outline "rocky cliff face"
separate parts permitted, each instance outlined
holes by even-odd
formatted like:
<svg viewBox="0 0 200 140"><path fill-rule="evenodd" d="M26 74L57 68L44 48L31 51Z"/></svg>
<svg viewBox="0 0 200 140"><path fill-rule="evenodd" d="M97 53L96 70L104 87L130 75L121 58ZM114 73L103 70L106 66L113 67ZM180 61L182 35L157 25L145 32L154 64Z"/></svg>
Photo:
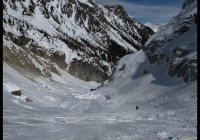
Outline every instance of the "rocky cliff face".
<svg viewBox="0 0 200 140"><path fill-rule="evenodd" d="M181 10L179 14L167 24L165 28L160 31L156 34L151 37L150 38L145 45L144 50L145 51L149 61L152 64L156 64L161 65L167 63L168 67L168 75L171 77L182 77L185 82L187 82L192 81L197 79L197 1L193 0L193 2L189 4Z"/></svg>
<svg viewBox="0 0 200 140"><path fill-rule="evenodd" d="M133 18L129 17L123 7L119 6L102 6L96 3L92 0L3 0L3 27L4 31L3 36L3 42L4 60L9 63L12 63L31 70L35 70L48 77L51 77L51 72L60 73L55 69L59 68L63 69L75 76L84 80L89 81L93 80L99 82L106 80L110 76L113 67L118 60L123 56L141 49L146 41L153 33L151 29L139 23Z"/></svg>

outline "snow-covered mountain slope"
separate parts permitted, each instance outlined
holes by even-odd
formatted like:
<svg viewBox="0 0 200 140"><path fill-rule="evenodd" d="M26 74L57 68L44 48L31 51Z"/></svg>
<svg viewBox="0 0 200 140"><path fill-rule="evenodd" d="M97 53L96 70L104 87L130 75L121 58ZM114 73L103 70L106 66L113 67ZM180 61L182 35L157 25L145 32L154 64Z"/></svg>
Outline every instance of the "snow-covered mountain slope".
<svg viewBox="0 0 200 140"><path fill-rule="evenodd" d="M143 49L148 57L149 62L154 65L155 68L165 66L166 68L165 73L171 77L182 77L185 82L187 82L192 81L197 79L197 1L193 1L193 3L192 3L180 11L181 12L165 26L165 28L160 31L149 38L145 45L144 49ZM146 69L148 72L148 67Z"/></svg>
<svg viewBox="0 0 200 140"><path fill-rule="evenodd" d="M148 22L143 25L150 27L155 33L164 28L165 24L153 24L149 22Z"/></svg>
<svg viewBox="0 0 200 140"><path fill-rule="evenodd" d="M3 138L9 140L14 139L19 140L23 140L27 139L32 140L53 140L57 139L86 140L92 140L96 139L105 140L111 139L112 140L135 140L146 139L150 140L163 139L178 139L182 140L188 138L197 140L197 85L195 80L188 84L181 82L176 78L172 79L164 75L162 75L166 78L156 83L154 81L156 78L151 74L144 74L140 71L145 67L146 56L142 50L139 52L125 56L119 62L116 68L116 72L113 76L114 80L108 83L105 82L103 87L90 91L100 85L93 83L88 83L75 78L71 76L65 71L58 69L62 76L56 75L52 76L52 80L39 76L40 77L27 73L29 80L4 62L3 68L3 82L16 84L22 91L22 96L15 96L11 94L5 89L3 91ZM30 99L34 102L26 102L26 98ZM24 73L23 68L20 72ZM138 110L135 109L138 105Z"/></svg>
<svg viewBox="0 0 200 140"><path fill-rule="evenodd" d="M153 32L151 29L141 24L127 14L121 6L104 6L97 4L92 0L29 0L3 0L3 41L4 61L11 64L16 65L33 72L40 73L47 77L51 77L51 72L58 73L57 67L67 71L76 77L88 81L95 80L93 81L101 82L105 80L109 77L116 62L123 56L130 53L136 52L141 49L146 41Z"/></svg>

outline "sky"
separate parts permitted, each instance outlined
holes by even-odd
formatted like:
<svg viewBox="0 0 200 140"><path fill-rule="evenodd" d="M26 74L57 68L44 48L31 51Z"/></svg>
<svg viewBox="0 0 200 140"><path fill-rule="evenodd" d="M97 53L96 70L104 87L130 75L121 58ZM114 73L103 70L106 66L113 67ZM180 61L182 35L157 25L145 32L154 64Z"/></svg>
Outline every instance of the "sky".
<svg viewBox="0 0 200 140"><path fill-rule="evenodd" d="M98 3L104 5L122 5L129 15L130 15L135 18L140 22L144 24L144 23L149 22L154 24L161 23L167 23L175 16L180 12L182 5L182 4L184 0L94 0Z"/></svg>

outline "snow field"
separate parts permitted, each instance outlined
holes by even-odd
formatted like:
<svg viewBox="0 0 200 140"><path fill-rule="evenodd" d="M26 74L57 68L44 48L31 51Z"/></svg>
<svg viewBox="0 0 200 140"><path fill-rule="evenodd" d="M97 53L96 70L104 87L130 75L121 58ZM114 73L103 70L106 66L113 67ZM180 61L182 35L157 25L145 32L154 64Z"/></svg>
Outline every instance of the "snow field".
<svg viewBox="0 0 200 140"><path fill-rule="evenodd" d="M99 89L93 91L89 91L100 85L93 82L88 83L75 78L64 71L60 70L61 76L54 75L52 79L48 79L41 77L33 77L34 81L29 80L6 64L3 65L4 78L3 82L12 82L21 88L23 96L28 96L34 102L28 103L22 101L10 94L5 89L3 92L3 129L3 135L4 139L41 139L80 140L80 138L84 140L96 139L107 140L118 140L147 139L152 140L161 139L166 140L170 138L177 139L191 138L196 139L196 90L196 82L189 84L182 83L172 86L163 83L170 81L160 81L160 85L153 84L155 77L150 74L144 75L139 78L132 78L142 74L138 71L140 66L144 67L145 58L141 51L134 54L130 54L135 61L127 61L126 57L119 62L119 66L125 64L128 66L123 70L116 73L114 77L114 81L109 82ZM111 96L109 100L105 99L105 95ZM136 105L139 105L139 110L135 110Z"/></svg>

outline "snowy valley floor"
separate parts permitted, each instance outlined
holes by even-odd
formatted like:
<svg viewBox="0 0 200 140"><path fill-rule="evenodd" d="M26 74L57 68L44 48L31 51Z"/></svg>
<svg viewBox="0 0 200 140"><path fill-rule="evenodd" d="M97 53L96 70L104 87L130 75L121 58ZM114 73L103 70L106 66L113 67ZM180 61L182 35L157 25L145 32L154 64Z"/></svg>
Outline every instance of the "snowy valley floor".
<svg viewBox="0 0 200 140"><path fill-rule="evenodd" d="M126 67L125 71L120 74L120 71L113 81L94 91L89 90L100 85L93 82L88 83L77 79L71 76L65 72L60 70L62 77L56 75L50 80L43 77L30 76L32 80L28 79L5 63L3 65L3 83L13 83L22 89L22 96L17 97L11 94L3 88L3 139L8 140L96 140L158 140L162 139L169 140L169 139L178 140L190 138L191 139L197 139L197 85L195 81L189 84L182 83L173 85L159 85L154 83L154 77L150 74L145 75L138 78L133 78L132 76L136 70L133 66L140 65L144 59L140 53L140 58L132 64ZM32 102L26 102L23 100L27 97L34 101ZM139 105L139 110L135 110L136 105ZM106 100L105 95L111 98Z"/></svg>

